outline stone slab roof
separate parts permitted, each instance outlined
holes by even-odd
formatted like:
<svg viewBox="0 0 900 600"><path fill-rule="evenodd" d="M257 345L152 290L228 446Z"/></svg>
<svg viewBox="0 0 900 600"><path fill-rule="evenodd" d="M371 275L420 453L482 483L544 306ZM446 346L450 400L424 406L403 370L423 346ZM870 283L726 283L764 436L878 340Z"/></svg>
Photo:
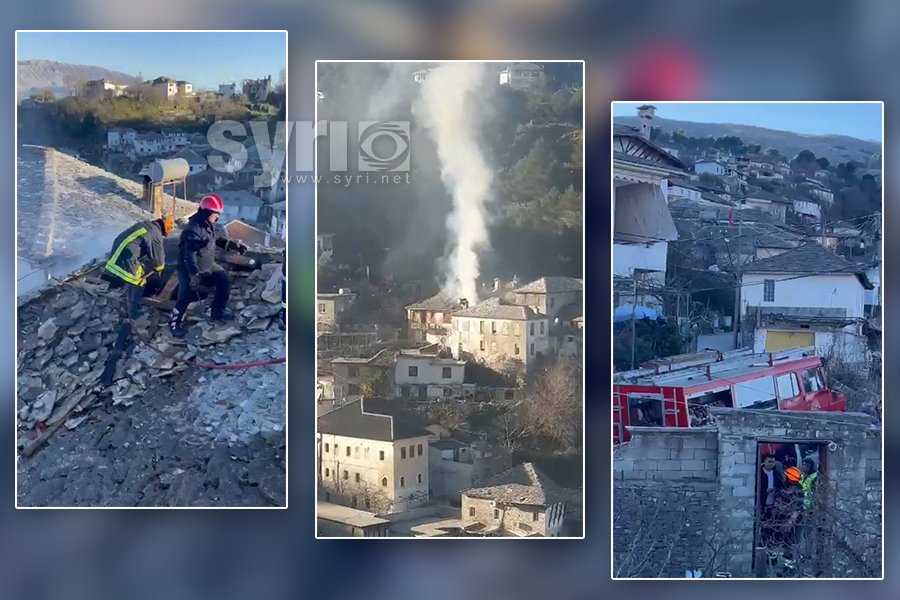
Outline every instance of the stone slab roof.
<svg viewBox="0 0 900 600"><path fill-rule="evenodd" d="M581 279L561 276L552 276L548 277L542 277L514 290L518 293L559 293L573 291L583 291L583 283Z"/></svg>
<svg viewBox="0 0 900 600"><path fill-rule="evenodd" d="M121 177L51 148L40 146L20 146L17 150L18 177L17 182L17 256L34 263L65 263L71 267L54 275L64 276L92 260L106 255L114 238L122 231L139 221L150 219L152 215L141 207L143 196L142 186L138 183ZM177 200L176 217L188 216L196 211L196 203ZM172 197L166 194L163 205L171 207Z"/></svg>
<svg viewBox="0 0 900 600"><path fill-rule="evenodd" d="M474 306L454 312L452 316L457 317L466 317L485 318L507 320L528 320L541 317L542 315L525 306L507 303L499 298L494 297L486 300Z"/></svg>
<svg viewBox="0 0 900 600"><path fill-rule="evenodd" d="M451 312L459 309L462 307L457 298L452 297L447 292L442 290L430 297L406 306L406 310L425 310Z"/></svg>
<svg viewBox="0 0 900 600"><path fill-rule="evenodd" d="M775 256L757 261L743 267L744 273L785 273L808 274L831 274L840 273L855 274L866 289L874 289L864 272L860 270L860 266L849 262L842 258L830 252L817 243L809 242L794 249Z"/></svg>
<svg viewBox="0 0 900 600"><path fill-rule="evenodd" d="M561 489L551 480L536 468L533 463L527 462L516 466L490 479L484 487L473 488L463 491L465 495L475 498L487 499L509 504L522 504L540 506L549 506L564 499L565 495Z"/></svg>

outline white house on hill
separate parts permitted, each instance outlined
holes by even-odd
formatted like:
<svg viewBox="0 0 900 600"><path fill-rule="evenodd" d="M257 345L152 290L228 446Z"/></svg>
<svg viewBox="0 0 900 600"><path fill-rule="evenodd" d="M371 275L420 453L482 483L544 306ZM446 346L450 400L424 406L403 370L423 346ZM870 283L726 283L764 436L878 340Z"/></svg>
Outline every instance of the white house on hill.
<svg viewBox="0 0 900 600"><path fill-rule="evenodd" d="M758 352L769 352L798 347L815 346L818 354L826 356L836 356L849 363L863 363L866 359L866 340L862 333L866 290L874 289L864 269L830 252L817 243L809 242L796 248L744 266L742 276L742 315L746 327L755 323L754 350Z"/></svg>
<svg viewBox="0 0 900 600"><path fill-rule="evenodd" d="M542 68L538 65L534 63L519 63L508 66L499 73L499 81L500 85L506 85L514 89L523 90L528 88L535 82L542 72Z"/></svg>
<svg viewBox="0 0 900 600"><path fill-rule="evenodd" d="M727 167L726 167L717 161L713 160L707 160L703 159L696 162L694 166L694 172L699 175L703 173L724 177L726 173Z"/></svg>

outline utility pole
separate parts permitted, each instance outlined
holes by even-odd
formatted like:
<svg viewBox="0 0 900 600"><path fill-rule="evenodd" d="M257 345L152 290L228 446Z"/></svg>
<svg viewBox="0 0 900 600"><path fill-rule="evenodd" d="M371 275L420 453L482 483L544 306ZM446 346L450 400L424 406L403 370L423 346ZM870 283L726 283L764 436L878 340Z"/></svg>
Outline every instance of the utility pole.
<svg viewBox="0 0 900 600"><path fill-rule="evenodd" d="M735 273L736 278L735 287L734 313L732 327L733 325L733 344L736 351L739 347L739 329L741 301L741 287L742 283L741 276L741 249L742 239L741 235L742 229L742 217L739 205L738 215L737 258Z"/></svg>
<svg viewBox="0 0 900 600"><path fill-rule="evenodd" d="M637 271L633 270L632 274L633 286L632 311L631 322L631 370L635 370L635 350L636 312L637 286Z"/></svg>

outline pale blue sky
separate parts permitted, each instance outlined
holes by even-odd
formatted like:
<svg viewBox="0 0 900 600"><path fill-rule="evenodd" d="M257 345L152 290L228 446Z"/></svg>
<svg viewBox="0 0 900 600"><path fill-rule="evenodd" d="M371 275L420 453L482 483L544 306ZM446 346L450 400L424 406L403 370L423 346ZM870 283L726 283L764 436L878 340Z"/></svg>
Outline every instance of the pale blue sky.
<svg viewBox="0 0 900 600"><path fill-rule="evenodd" d="M277 82L280 70L286 67L287 34L283 32L21 32L17 34L18 60L43 59L61 62L97 66L135 76L139 73L147 80L163 75L189 81L197 87L214 89L221 83L272 75L273 82Z"/></svg>
<svg viewBox="0 0 900 600"><path fill-rule="evenodd" d="M708 123L726 123L757 126L805 134L839 134L881 143L882 139L882 108L880 103L792 103L788 104L774 103L674 103L658 102L656 116L669 119ZM614 103L613 116L635 116L638 103Z"/></svg>

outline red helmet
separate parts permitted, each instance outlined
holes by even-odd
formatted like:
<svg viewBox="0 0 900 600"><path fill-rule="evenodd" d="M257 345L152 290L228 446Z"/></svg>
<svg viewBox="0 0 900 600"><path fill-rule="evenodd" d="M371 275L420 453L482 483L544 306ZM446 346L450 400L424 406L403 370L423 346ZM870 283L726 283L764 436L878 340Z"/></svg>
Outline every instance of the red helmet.
<svg viewBox="0 0 900 600"><path fill-rule="evenodd" d="M218 195L210 194L203 197L199 203L199 207L201 210L206 209L218 213L222 213L224 207L222 199Z"/></svg>

